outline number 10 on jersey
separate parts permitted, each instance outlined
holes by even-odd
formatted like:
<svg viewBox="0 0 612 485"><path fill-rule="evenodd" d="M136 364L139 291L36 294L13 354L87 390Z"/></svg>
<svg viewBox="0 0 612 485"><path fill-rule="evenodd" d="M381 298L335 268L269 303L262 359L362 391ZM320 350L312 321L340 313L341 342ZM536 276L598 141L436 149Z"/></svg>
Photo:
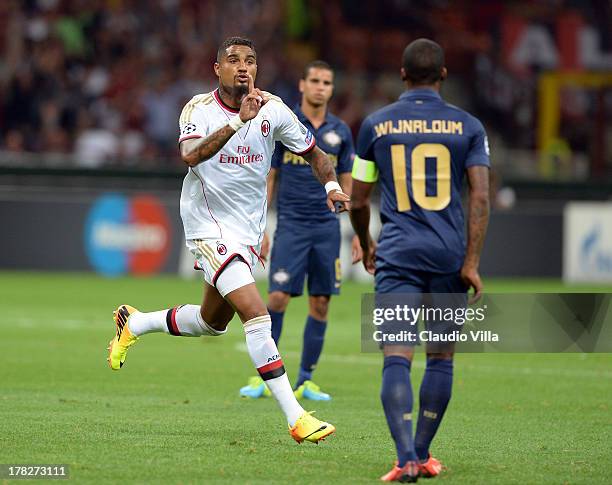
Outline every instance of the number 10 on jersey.
<svg viewBox="0 0 612 485"><path fill-rule="evenodd" d="M448 206L451 196L451 182L450 153L447 147L441 144L433 143L423 143L414 147L411 154L411 174L410 181L412 188L413 200L422 208L427 210L438 211ZM399 212L411 210L411 204L407 186L406 163L406 146L402 144L391 145L391 155L394 184ZM426 186L426 158L435 159L436 163L436 195L427 195Z"/></svg>

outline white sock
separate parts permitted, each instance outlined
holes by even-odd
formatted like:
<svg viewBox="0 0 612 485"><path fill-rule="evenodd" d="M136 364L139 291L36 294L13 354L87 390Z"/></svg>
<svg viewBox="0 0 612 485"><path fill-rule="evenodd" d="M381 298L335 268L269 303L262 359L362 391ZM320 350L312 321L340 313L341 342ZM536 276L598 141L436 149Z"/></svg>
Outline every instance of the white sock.
<svg viewBox="0 0 612 485"><path fill-rule="evenodd" d="M166 310L151 312L137 312L131 315L129 319L129 329L134 335L139 336L148 333L159 332L163 332L178 336L187 336L196 337L204 335L213 336L218 336L223 335L226 331L218 331L209 326L202 318L199 305L183 305Z"/></svg>
<svg viewBox="0 0 612 485"><path fill-rule="evenodd" d="M129 318L128 326L132 334L139 336L147 333L158 332L164 332L169 333L166 323L166 315L168 310L161 310L163 311L147 312L134 312Z"/></svg>
<svg viewBox="0 0 612 485"><path fill-rule="evenodd" d="M269 315L254 318L244 323L247 347L251 358L258 371L285 414L289 425L293 426L298 418L305 412L296 399L284 368L283 363L275 343L271 336L271 320Z"/></svg>

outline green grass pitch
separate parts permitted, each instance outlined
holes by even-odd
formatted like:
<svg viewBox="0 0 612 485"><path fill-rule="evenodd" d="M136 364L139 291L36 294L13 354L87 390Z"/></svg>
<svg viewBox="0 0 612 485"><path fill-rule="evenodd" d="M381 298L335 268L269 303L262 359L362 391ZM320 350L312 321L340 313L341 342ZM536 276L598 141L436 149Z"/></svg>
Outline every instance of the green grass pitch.
<svg viewBox="0 0 612 485"><path fill-rule="evenodd" d="M72 483L267 483L373 483L391 467L395 452L379 401L381 356L359 353L359 295L371 286L346 283L342 295L332 301L329 330L316 381L335 398L330 403L305 403L305 407L337 425L337 433L318 446L294 443L289 436L281 413L272 399L249 401L239 399L238 390L254 372L244 346L242 326L235 320L225 338L193 339L147 334L131 350L123 370L112 373L106 363L106 346L114 331L110 312L120 303L129 303L145 311L201 301L201 284L169 277L105 279L91 275L0 272L0 463L69 463ZM575 484L609 483L612 466L611 438L612 354L465 354L457 356L453 399L432 449L448 469L432 483L524 484L528 483ZM287 314L280 348L291 380L296 376L306 304L305 298L293 299ZM560 282L532 280L486 281L488 291L562 291ZM423 368L423 355L417 355L412 379L416 397ZM611 291L610 287L578 288L583 291Z"/></svg>

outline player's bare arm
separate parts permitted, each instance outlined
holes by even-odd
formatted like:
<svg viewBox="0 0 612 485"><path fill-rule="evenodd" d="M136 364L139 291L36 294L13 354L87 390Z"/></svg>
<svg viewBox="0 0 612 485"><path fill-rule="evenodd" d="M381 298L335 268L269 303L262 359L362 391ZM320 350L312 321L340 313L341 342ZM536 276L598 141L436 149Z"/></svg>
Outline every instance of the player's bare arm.
<svg viewBox="0 0 612 485"><path fill-rule="evenodd" d="M275 187L277 174L278 170L274 168L271 168L268 174L267 179L267 206L270 207L273 198ZM261 260L267 261L267 257L269 253L270 245L269 237L266 231L264 233L260 253Z"/></svg>
<svg viewBox="0 0 612 485"><path fill-rule="evenodd" d="M354 264L362 260L363 256L363 252L358 238L356 235L352 238L351 247L351 251L352 263ZM352 176L350 172L349 172L339 174L339 182L343 192L350 197L352 192Z"/></svg>
<svg viewBox="0 0 612 485"><path fill-rule="evenodd" d="M488 167L482 166L475 166L467 169L469 188L468 213L468 237L466 255L461 272L461 276L467 285L474 289L474 295L469 302L475 302L480 298L483 286L478 271L481 253L489 220L489 171Z"/></svg>
<svg viewBox="0 0 612 485"><path fill-rule="evenodd" d="M270 207L273 198L276 185L276 181L278 170L275 168L271 168L267 176L267 206Z"/></svg>
<svg viewBox="0 0 612 485"><path fill-rule="evenodd" d="M260 109L268 100L260 90L254 87L253 77L248 73L248 94L242 99L239 114L226 125L204 138L184 140L180 146L181 152L181 156L184 162L191 167L195 166L204 161L208 160L220 151L234 134L247 122L256 117Z"/></svg>
<svg viewBox="0 0 612 485"><path fill-rule="evenodd" d="M208 136L204 138L185 140L181 142L180 147L182 160L190 167L195 166L204 161L209 159L219 152L223 147L236 132L236 130L230 126L226 125Z"/></svg>
<svg viewBox="0 0 612 485"><path fill-rule="evenodd" d="M342 173L338 175L339 182L343 192L349 196L350 197L352 190L352 180L353 180L350 172L345 172L347 173Z"/></svg>
<svg viewBox="0 0 612 485"><path fill-rule="evenodd" d="M319 148L315 146L313 150L302 156L311 166L314 174L321 184L327 187L329 182L337 184L337 188L328 191L327 198L327 204L331 211L335 211L334 202L339 202L343 204L343 209L348 211L348 204L350 197L341 190L336 177L335 170L332 163L324 152Z"/></svg>
<svg viewBox="0 0 612 485"><path fill-rule="evenodd" d="M375 258L376 244L369 234L370 208L370 199L374 184L364 182L357 180L353 180L352 188L350 217L353 228L359 240L363 253L363 264L365 268L370 274L374 274L375 268Z"/></svg>
<svg viewBox="0 0 612 485"><path fill-rule="evenodd" d="M316 146L308 153L303 155L303 157L311 166L314 174L321 184L324 185L328 182L333 181L337 182L335 171L333 165L326 154L319 148Z"/></svg>

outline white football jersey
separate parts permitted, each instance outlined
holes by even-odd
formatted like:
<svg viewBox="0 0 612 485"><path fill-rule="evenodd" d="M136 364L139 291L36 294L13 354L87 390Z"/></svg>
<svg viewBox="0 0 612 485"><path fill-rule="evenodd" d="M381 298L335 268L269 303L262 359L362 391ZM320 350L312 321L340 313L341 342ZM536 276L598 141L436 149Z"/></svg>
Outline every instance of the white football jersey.
<svg viewBox="0 0 612 485"><path fill-rule="evenodd" d="M289 149L300 156L313 149L316 143L313 135L299 120L280 98L266 93L271 98L260 110L257 116L245 124L215 156L190 168L183 182L180 205L186 240L211 238L228 239L244 244L257 246L261 242L266 223L267 202L266 197L266 182L276 141L280 141ZM224 104L216 90L211 93L196 95L184 107L179 121L180 133L179 142L192 138L205 137L227 124L238 112Z"/></svg>

